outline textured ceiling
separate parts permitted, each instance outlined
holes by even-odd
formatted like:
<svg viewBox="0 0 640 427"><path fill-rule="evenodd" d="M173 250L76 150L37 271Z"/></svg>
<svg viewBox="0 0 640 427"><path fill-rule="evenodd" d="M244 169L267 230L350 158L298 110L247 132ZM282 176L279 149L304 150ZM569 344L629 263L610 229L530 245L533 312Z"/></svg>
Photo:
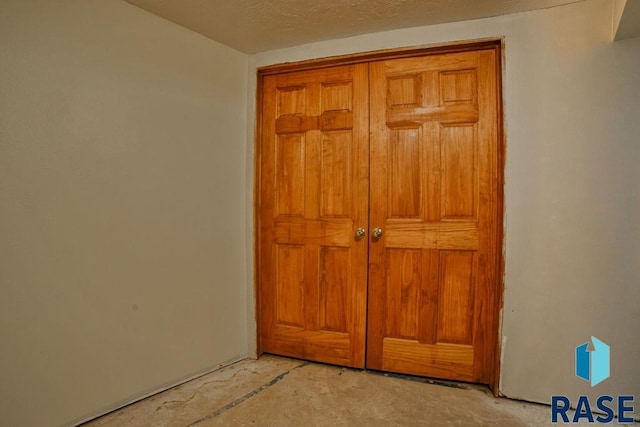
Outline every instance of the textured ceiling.
<svg viewBox="0 0 640 427"><path fill-rule="evenodd" d="M575 2L579 0L276 0L124 0L146 10L243 52L252 53L318 41L386 30L482 18L556 6Z"/></svg>

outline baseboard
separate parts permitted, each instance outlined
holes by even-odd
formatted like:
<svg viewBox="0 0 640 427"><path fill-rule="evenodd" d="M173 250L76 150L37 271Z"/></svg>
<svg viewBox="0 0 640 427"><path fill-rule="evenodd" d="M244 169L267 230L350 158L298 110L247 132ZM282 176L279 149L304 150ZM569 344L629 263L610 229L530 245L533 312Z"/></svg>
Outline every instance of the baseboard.
<svg viewBox="0 0 640 427"><path fill-rule="evenodd" d="M176 380L165 383L151 390L125 399L113 405L110 405L96 412L86 415L64 426L70 425L75 427L96 419L103 416L121 409L125 407L180 385L241 361L246 359L250 356L245 355L235 357L226 361L204 369L180 378Z"/></svg>

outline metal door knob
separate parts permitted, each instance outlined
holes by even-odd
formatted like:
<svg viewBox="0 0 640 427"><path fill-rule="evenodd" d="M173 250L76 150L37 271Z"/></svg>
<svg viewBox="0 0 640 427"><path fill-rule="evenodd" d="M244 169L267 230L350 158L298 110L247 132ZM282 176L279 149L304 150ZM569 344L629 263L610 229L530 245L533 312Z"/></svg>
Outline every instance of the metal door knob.
<svg viewBox="0 0 640 427"><path fill-rule="evenodd" d="M365 229L361 227L359 228L357 228L355 232L355 238L356 240L360 240L365 237L366 233Z"/></svg>
<svg viewBox="0 0 640 427"><path fill-rule="evenodd" d="M372 237L376 240L380 239L381 238L383 234L383 230L380 228L374 228L372 231Z"/></svg>

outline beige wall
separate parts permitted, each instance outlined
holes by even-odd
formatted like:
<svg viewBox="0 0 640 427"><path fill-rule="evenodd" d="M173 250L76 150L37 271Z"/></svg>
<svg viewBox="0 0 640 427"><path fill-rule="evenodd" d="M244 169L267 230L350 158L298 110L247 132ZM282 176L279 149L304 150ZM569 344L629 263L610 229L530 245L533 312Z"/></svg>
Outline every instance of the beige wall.
<svg viewBox="0 0 640 427"><path fill-rule="evenodd" d="M0 426L50 426L64 425L247 354L246 226L246 130L247 56L118 0L1 0L0 5L0 348Z"/></svg>
<svg viewBox="0 0 640 427"><path fill-rule="evenodd" d="M637 78L640 67L640 38L611 43L612 3L608 0L590 0L561 7L495 18L371 34L256 54L251 57L250 102L255 98L255 67L279 63L380 49L491 37L505 37L504 97L507 141L506 183L506 265L503 339L502 392L511 397L548 403L552 394L565 394L574 399L580 394L640 394L640 371L637 364L640 347L637 330L640 326L640 144L640 85ZM592 334L611 345L611 378L594 388L574 376L573 347L587 341ZM252 123L254 106L250 104L248 111Z"/></svg>
<svg viewBox="0 0 640 427"><path fill-rule="evenodd" d="M117 0L1 0L0 5L0 367L0 425L61 425L92 415L205 370L255 351L252 269L252 199L255 66L387 48L503 36L506 42L505 99L507 142L506 195L506 277L502 390L507 396L547 402L552 394L640 394L640 370L635 366L640 347L636 331L640 325L640 193L639 102L640 38L610 43L612 10L609 0L590 0L564 7L497 18L372 34L257 54L250 58ZM612 345L612 378L593 388L573 376L573 348L593 335Z"/></svg>

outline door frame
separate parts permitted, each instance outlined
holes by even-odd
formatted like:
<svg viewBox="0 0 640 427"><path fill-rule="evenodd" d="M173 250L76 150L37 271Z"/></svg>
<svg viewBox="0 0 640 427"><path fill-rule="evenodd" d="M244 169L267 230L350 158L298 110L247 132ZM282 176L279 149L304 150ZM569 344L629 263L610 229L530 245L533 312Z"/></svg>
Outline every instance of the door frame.
<svg viewBox="0 0 640 427"><path fill-rule="evenodd" d="M497 127L498 146L497 151L498 159L497 182L498 192L496 196L497 208L497 243L496 274L495 314L496 324L492 336L494 355L491 369L493 373L489 386L496 396L501 395L499 388L500 383L502 340L501 341L505 262L504 231L505 205L504 198L506 137L504 129L503 86L504 38L490 38L433 45L373 51L307 60L298 62L272 65L258 68L257 73L254 151L253 220L254 220L253 257L254 269L253 274L256 329L256 356L263 354L260 341L260 290L259 275L256 267L259 263L259 246L261 225L260 220L260 191L262 120L263 101L262 94L265 76L284 73L318 69L337 66L385 60L480 50L496 50L497 99L496 111L498 120Z"/></svg>

